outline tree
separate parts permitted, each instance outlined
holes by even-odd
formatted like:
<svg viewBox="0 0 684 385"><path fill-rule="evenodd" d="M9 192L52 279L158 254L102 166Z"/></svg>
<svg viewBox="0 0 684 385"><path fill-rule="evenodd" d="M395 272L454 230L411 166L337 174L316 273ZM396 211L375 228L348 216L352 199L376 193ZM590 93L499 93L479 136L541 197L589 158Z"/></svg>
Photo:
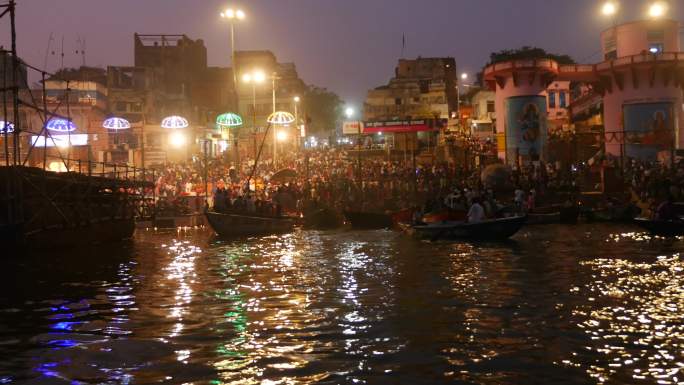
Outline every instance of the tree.
<svg viewBox="0 0 684 385"><path fill-rule="evenodd" d="M342 119L343 109L343 103L337 94L329 91L327 89L314 86L307 86L302 102L303 112L306 118L307 128L307 133L312 134L318 134L328 132L334 130Z"/></svg>
<svg viewBox="0 0 684 385"><path fill-rule="evenodd" d="M536 47L524 46L522 48L510 50L506 50L490 53L490 64L501 62L516 60L548 59L554 60L560 64L575 64L576 62L568 55L563 55L548 53L544 49Z"/></svg>

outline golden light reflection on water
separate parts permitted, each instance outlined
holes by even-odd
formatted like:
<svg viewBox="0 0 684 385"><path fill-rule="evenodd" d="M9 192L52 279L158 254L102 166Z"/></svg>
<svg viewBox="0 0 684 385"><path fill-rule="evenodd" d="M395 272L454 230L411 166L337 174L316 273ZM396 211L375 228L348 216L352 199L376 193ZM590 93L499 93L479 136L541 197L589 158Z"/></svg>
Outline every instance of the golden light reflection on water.
<svg viewBox="0 0 684 385"><path fill-rule="evenodd" d="M286 372L295 371L308 363L307 355L313 351L313 341L302 338L308 325L319 322L322 318L306 308L310 305L308 291L312 289L297 284L297 280L309 280L307 272L299 270L298 264L303 248L295 245L295 238L291 235L273 238L274 242L263 242L247 247L243 245L227 247L221 253L221 269L225 274L226 287L215 295L226 301L225 321L231 325L235 336L216 348L220 358L213 363L220 377L215 383L228 384L293 384L293 378L284 374L278 382L262 378L266 372Z"/></svg>
<svg viewBox="0 0 684 385"><path fill-rule="evenodd" d="M193 286L196 282L197 276L195 269L196 260L201 250L199 247L193 245L188 241L174 240L172 244L165 247L167 251L172 257L169 264L164 269L166 275L166 279L173 282L177 286L174 291L174 295L172 304L169 308L169 313L168 317L175 320L175 322L170 330L166 333L166 337L171 338L179 336L183 333L184 325L184 316L188 311L193 298ZM191 355L190 350L186 349L176 350L177 360L186 364Z"/></svg>
<svg viewBox="0 0 684 385"><path fill-rule="evenodd" d="M585 305L577 307L572 314L582 321L576 324L591 340L583 350L573 352L573 356L563 361L565 365L582 368L599 383L606 383L616 379L631 377L632 381L646 380L660 384L672 384L682 382L684 376L680 371L684 366L684 324L681 319L684 312L684 261L678 253L670 256L660 256L654 261L637 261L601 258L580 263L590 270L596 280L583 287L573 287L570 293L590 300ZM603 362L589 359L593 353L599 353L603 358Z"/></svg>

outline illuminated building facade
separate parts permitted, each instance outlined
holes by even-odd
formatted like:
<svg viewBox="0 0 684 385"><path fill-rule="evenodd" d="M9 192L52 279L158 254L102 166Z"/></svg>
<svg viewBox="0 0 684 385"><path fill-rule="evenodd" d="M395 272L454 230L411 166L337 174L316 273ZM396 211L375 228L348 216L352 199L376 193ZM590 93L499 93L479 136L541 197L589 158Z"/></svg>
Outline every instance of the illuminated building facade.
<svg viewBox="0 0 684 385"><path fill-rule="evenodd" d="M615 26L602 33L601 40L605 61L591 65L560 65L551 59L523 60L495 63L485 68L485 80L496 93L497 128L499 157L510 164L522 163L539 159L546 159L549 108L547 89L553 82L566 81L585 83L589 91L579 100L587 108L575 110L590 111L595 104L596 96L600 97L603 110L605 152L613 156L635 158L650 161L658 160L668 163L673 153L684 144L681 133L684 114L682 107L682 88L684 84L684 53L680 49L679 23L672 20L642 20Z"/></svg>

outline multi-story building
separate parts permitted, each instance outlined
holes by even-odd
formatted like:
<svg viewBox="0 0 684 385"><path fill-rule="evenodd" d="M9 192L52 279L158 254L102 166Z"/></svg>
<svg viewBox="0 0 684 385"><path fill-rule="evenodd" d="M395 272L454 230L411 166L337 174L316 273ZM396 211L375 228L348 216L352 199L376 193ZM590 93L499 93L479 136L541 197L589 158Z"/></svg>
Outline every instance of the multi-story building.
<svg viewBox="0 0 684 385"><path fill-rule="evenodd" d="M471 135L480 139L493 138L495 135L494 125L496 117L495 114L495 92L485 89L480 89L473 94L470 101L472 108L472 115L470 123L471 130L470 131Z"/></svg>
<svg viewBox="0 0 684 385"><path fill-rule="evenodd" d="M438 124L407 124L406 127L395 126L397 129L375 134L384 141L394 143L396 148L402 149L402 143L410 143L409 149L416 150L419 143L434 148L440 128L445 126L444 122L458 111L458 101L456 69L456 64L453 58L420 58L414 59L400 59L395 70L395 75L387 84L368 91L364 105L363 118L365 122L390 121L400 121L429 120ZM407 128L410 127L426 127L425 132L420 128Z"/></svg>

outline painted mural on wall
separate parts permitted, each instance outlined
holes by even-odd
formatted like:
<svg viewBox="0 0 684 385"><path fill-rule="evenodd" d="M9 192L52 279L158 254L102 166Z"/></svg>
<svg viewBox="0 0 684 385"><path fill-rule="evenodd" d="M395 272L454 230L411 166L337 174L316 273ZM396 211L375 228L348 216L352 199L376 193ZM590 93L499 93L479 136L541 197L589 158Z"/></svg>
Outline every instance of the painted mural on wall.
<svg viewBox="0 0 684 385"><path fill-rule="evenodd" d="M625 136L625 147L624 151L626 156L643 160L653 161L657 160L659 151L669 151L673 142L674 124L672 103L666 102L661 103L651 103L627 104L623 106L623 120Z"/></svg>
<svg viewBox="0 0 684 385"><path fill-rule="evenodd" d="M510 97L505 100L506 123L505 127L506 137L506 144L507 158L511 161L517 160L518 155L530 160L536 160L543 156L547 138L547 122L546 97L536 95L534 96L528 96Z"/></svg>

